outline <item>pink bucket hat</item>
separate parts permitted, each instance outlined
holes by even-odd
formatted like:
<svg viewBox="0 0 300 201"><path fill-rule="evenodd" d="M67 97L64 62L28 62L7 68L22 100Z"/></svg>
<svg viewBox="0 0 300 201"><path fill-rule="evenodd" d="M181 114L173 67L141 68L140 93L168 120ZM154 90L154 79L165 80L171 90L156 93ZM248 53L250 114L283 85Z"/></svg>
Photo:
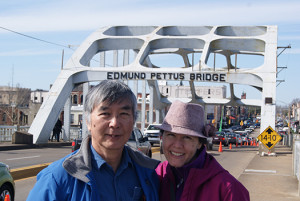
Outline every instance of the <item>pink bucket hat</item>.
<svg viewBox="0 0 300 201"><path fill-rule="evenodd" d="M172 103L166 115L163 122L161 126L154 126L162 130L171 132L179 134L183 134L203 138L207 138L203 132L205 132L204 119L204 112L203 107L197 104L189 103L184 103L180 101L177 100Z"/></svg>

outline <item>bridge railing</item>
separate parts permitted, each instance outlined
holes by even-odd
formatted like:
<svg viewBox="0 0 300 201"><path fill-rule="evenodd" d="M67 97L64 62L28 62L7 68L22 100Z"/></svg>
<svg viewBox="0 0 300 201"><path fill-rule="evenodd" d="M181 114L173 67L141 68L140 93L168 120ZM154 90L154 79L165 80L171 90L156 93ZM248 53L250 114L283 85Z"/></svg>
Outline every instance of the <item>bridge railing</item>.
<svg viewBox="0 0 300 201"><path fill-rule="evenodd" d="M0 126L0 142L11 142L12 140L12 136L17 130L17 126ZM82 136L81 133L81 129L77 127L70 127L70 132L68 136L65 135L65 131L63 127L60 139L62 139L65 141L70 141L74 139ZM29 130L30 126L20 126L19 131L26 132ZM50 139L52 135L52 131L49 137Z"/></svg>
<svg viewBox="0 0 300 201"><path fill-rule="evenodd" d="M17 126L0 126L0 142L8 142L12 141L12 136L15 131L17 131ZM19 130L25 132L27 132L29 130L29 126L20 126Z"/></svg>
<svg viewBox="0 0 300 201"><path fill-rule="evenodd" d="M298 187L300 187L300 135L298 134L296 134L292 137L294 137L293 144L293 167L294 175L298 180ZM299 196L300 194L300 188L299 190Z"/></svg>
<svg viewBox="0 0 300 201"><path fill-rule="evenodd" d="M70 127L70 131L68 136L64 133L66 133L64 128L62 128L61 139L63 139L65 141L72 141L73 139L82 137L82 129L81 129L78 127Z"/></svg>

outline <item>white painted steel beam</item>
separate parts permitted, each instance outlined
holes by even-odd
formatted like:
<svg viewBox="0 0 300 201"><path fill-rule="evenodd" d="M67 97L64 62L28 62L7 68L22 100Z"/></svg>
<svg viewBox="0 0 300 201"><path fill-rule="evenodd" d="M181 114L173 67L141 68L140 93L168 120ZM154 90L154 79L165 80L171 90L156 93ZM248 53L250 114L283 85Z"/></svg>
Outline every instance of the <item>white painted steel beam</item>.
<svg viewBox="0 0 300 201"><path fill-rule="evenodd" d="M29 130L34 136L34 143L43 143L47 141L57 118L75 85L83 83L96 82L107 79L122 79L129 85L133 82L133 90L136 95L142 82L151 88L151 109L160 113L155 116L159 120L164 114L164 110L174 99L167 97L163 97L158 88L157 81L161 80L172 81L186 81L190 83L191 97L181 100L185 102L192 102L207 105L211 104L236 106L243 105L261 106L261 129L263 130L268 126L274 127L275 117L276 81L277 26L113 26L102 28L91 34L80 46L68 61L51 88L48 97L42 105ZM194 86L204 82L230 84L230 97L222 99L205 99L196 95ZM240 84L252 86L261 91L261 99L255 100L241 99L234 96L234 84ZM151 56L156 55L162 55L175 54L181 56L184 62L182 67L165 67L152 63ZM235 55L252 55L262 57L264 61L258 66L248 67L238 66L234 60ZM216 55L224 56L227 65L221 67L211 66L208 63L209 58ZM200 54L199 61L190 60L189 53L194 58L195 53ZM100 62L96 65L90 65L95 60ZM146 98L143 91L143 103ZM152 115L150 121L154 120Z"/></svg>

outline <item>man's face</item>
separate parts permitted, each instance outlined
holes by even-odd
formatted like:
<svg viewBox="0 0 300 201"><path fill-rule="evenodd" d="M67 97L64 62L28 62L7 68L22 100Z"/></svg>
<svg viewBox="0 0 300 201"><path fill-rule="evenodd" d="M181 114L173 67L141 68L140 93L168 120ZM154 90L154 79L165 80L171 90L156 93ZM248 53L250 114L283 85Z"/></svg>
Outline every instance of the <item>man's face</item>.
<svg viewBox="0 0 300 201"><path fill-rule="evenodd" d="M133 129L134 121L132 106L131 102L129 100L125 100L119 103L114 103L110 105L105 102L103 102L94 108L90 116L90 123L87 125L92 137L92 145L97 152L101 155L107 153L107 151L122 151L125 144L128 140L130 136Z"/></svg>

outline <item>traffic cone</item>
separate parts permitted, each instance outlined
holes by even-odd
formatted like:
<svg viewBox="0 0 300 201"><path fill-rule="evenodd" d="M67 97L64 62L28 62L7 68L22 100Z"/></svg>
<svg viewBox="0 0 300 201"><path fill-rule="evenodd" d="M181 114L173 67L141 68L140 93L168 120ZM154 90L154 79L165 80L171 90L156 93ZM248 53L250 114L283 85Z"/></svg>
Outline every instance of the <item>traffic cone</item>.
<svg viewBox="0 0 300 201"><path fill-rule="evenodd" d="M222 147L222 142L220 142L219 149L218 151L221 152L223 152Z"/></svg>
<svg viewBox="0 0 300 201"><path fill-rule="evenodd" d="M8 193L7 195L6 193L4 201L10 201L10 197Z"/></svg>
<svg viewBox="0 0 300 201"><path fill-rule="evenodd" d="M229 149L232 149L232 144L230 143Z"/></svg>
<svg viewBox="0 0 300 201"><path fill-rule="evenodd" d="M236 147L238 147L238 142L236 142Z"/></svg>

